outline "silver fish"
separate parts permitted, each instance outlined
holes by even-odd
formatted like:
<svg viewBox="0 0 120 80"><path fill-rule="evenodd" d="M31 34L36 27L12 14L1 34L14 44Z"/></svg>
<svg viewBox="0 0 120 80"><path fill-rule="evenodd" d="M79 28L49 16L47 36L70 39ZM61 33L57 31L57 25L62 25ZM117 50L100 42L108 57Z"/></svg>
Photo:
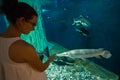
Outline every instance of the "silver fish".
<svg viewBox="0 0 120 80"><path fill-rule="evenodd" d="M77 58L86 59L84 58L98 57L102 56L103 57L107 59L111 57L112 55L110 52L110 51L99 48L100 49L77 49L71 50L58 54L56 54L56 56L61 57L66 56L64 57L69 57L74 59Z"/></svg>

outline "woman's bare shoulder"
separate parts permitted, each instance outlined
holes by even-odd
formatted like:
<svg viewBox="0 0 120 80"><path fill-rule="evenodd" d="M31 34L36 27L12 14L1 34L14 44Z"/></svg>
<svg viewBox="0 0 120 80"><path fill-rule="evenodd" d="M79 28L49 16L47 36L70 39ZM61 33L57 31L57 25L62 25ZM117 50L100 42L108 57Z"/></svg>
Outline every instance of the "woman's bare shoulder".
<svg viewBox="0 0 120 80"><path fill-rule="evenodd" d="M9 49L9 54L10 58L16 62L24 62L23 59L24 58L27 56L31 56L30 55L30 52L32 52L34 51L35 53L35 51L34 47L30 44L22 40L18 40L16 41L12 44L11 45ZM29 54L29 55L28 55L28 54Z"/></svg>
<svg viewBox="0 0 120 80"><path fill-rule="evenodd" d="M11 46L12 47L17 48L21 49L19 48L23 49L26 48L24 49L30 48L28 47L34 48L32 45L22 40L18 40L14 42Z"/></svg>

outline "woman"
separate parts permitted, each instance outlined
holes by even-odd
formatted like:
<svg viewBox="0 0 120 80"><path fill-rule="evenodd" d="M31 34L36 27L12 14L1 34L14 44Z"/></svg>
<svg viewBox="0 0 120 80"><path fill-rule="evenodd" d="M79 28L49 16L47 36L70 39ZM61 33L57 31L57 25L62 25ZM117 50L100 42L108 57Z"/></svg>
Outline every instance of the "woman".
<svg viewBox="0 0 120 80"><path fill-rule="evenodd" d="M0 37L0 72L0 80L46 80L45 72L44 72L48 67L50 62L54 60L55 56L51 56L46 63L42 63L42 62L37 55L35 48L31 45L27 43L21 39L20 40L20 36L23 32L23 34L27 34L31 31L34 30L37 20L37 14L33 8L27 4L22 2L21 3L15 2L13 2L11 0L3 0L3 6L2 5L1 11L5 13L7 18L9 22L10 23L8 28Z"/></svg>

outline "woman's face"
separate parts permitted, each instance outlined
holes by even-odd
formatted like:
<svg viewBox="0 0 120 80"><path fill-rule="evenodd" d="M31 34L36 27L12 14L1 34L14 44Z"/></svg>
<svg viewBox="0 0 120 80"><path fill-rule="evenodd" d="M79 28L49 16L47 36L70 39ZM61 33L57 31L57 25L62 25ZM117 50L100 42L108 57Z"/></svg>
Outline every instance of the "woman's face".
<svg viewBox="0 0 120 80"><path fill-rule="evenodd" d="M25 19L23 20L21 20L21 26L19 26L19 28L20 32L24 34L28 34L30 31L34 30L35 27L37 22L37 16L33 16L33 18L29 20L26 21Z"/></svg>

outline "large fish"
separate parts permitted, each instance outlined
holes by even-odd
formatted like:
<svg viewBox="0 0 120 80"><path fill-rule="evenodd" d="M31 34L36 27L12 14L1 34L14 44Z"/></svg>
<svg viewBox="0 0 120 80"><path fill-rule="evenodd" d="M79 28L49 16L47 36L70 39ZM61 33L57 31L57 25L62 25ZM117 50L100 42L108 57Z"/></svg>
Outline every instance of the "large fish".
<svg viewBox="0 0 120 80"><path fill-rule="evenodd" d="M74 59L77 58L86 59L84 58L98 57L102 56L103 57L107 59L111 57L113 55L109 52L111 51L105 50L102 48L98 48L100 49L79 49L71 50L58 54L56 54L56 56L61 57L69 57Z"/></svg>
<svg viewBox="0 0 120 80"><path fill-rule="evenodd" d="M75 31L76 31L83 35L84 36L89 36L89 31L87 30L91 25L91 23L85 18L81 15L79 16L81 17L74 19L74 20L72 24L74 27L75 25Z"/></svg>

